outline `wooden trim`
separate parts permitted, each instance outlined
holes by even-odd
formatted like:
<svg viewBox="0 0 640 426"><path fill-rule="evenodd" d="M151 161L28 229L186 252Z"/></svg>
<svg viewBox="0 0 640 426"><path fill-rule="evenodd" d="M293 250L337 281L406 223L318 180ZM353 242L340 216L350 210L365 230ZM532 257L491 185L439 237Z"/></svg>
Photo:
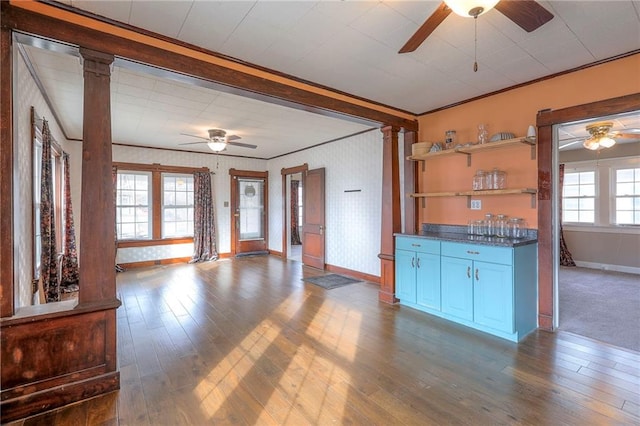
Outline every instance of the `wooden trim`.
<svg viewBox="0 0 640 426"><path fill-rule="evenodd" d="M276 104L357 122L389 123L408 130L417 130L417 122L414 116L397 110L391 110L325 89L321 89L272 75L242 62L233 62L187 47L176 44L175 40L164 40L156 34L150 35L127 30L73 13L69 13L42 3L19 2L7 5L3 11L3 26L67 43L105 52L140 63L179 73L188 79L201 79L216 83L216 89Z"/></svg>
<svg viewBox="0 0 640 426"><path fill-rule="evenodd" d="M183 257L179 258L175 258L163 259L144 261L125 263L119 263L120 266L126 269L141 268L154 266L161 265L167 265L181 263L188 263L191 259L191 257Z"/></svg>
<svg viewBox="0 0 640 426"><path fill-rule="evenodd" d="M287 211L288 207L286 202L287 186L286 182L287 178L287 175L302 173L308 171L308 162L301 165L288 168L281 168L282 182L282 194L281 198L282 202L282 211L283 215L282 226L282 250L281 257L286 259L288 254L287 244L289 236L289 230L287 224Z"/></svg>
<svg viewBox="0 0 640 426"><path fill-rule="evenodd" d="M601 65L628 57L638 54L640 54L640 48L629 52L625 53L587 64L567 70L552 74L526 82L510 86L506 88L491 92L468 99L437 108L429 111L417 114L418 117L420 117L437 112L455 107L506 92L554 78L583 70L596 66Z"/></svg>
<svg viewBox="0 0 640 426"><path fill-rule="evenodd" d="M417 140L417 132L405 132L404 135L404 186L403 190L404 198L404 232L410 234L414 234L418 228L417 217L417 201L406 194L417 192L418 183L417 174L417 163L408 159L407 156L412 150L412 146Z"/></svg>
<svg viewBox="0 0 640 426"><path fill-rule="evenodd" d="M174 166L166 165L162 165L158 163L149 164L118 162L113 162L113 165L117 167L118 171L140 171L155 172L168 173L191 174L198 172L209 172L210 170L206 167L197 168L197 167Z"/></svg>
<svg viewBox="0 0 640 426"><path fill-rule="evenodd" d="M553 169L553 125L639 110L640 110L640 92L623 96L571 107L555 110L543 110L538 113L536 123L538 130L538 312L538 320L539 328L546 330L553 331L554 316L554 238L553 233L555 228L553 220L553 183L556 173Z"/></svg>
<svg viewBox="0 0 640 426"><path fill-rule="evenodd" d="M268 251L270 255L272 255L284 258L283 253L278 251L269 249Z"/></svg>
<svg viewBox="0 0 640 426"><path fill-rule="evenodd" d="M301 165L288 168L282 168L281 171L281 175L288 175L293 174L302 173L308 170L309 168L308 163L305 163Z"/></svg>
<svg viewBox="0 0 640 426"><path fill-rule="evenodd" d="M193 237L186 237L184 238L173 238L161 239L139 240L120 240L116 243L118 248L141 247L157 246L164 245L184 244L193 242Z"/></svg>
<svg viewBox="0 0 640 426"><path fill-rule="evenodd" d="M344 275L347 275L353 278L360 279L364 281L380 284L380 277L349 269L329 264L325 264L325 268L327 271Z"/></svg>
<svg viewBox="0 0 640 426"><path fill-rule="evenodd" d="M13 70L13 47L11 30L2 25L0 32L0 97L2 101L0 105L0 317L11 317L14 313L14 275L13 200L13 173L14 169L13 158L13 90L12 86ZM2 12L4 21L4 9L6 5L2 2Z"/></svg>
<svg viewBox="0 0 640 426"><path fill-rule="evenodd" d="M401 231L400 192L399 165L398 140L398 127L386 126L381 129L383 136L382 162L383 164L382 197L381 240L379 259L381 259L381 274L379 300L386 303L394 303L398 301L395 297L395 261L393 260L395 243L394 234Z"/></svg>
<svg viewBox="0 0 640 426"><path fill-rule="evenodd" d="M237 176L251 178L268 178L268 171L256 171L242 170L238 170L234 168L230 168L229 171L229 175L233 176Z"/></svg>

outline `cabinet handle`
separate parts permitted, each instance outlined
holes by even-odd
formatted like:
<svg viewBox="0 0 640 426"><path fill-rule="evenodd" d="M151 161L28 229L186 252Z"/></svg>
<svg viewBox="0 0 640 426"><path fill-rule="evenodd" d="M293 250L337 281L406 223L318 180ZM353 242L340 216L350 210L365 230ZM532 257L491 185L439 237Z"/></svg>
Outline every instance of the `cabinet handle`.
<svg viewBox="0 0 640 426"><path fill-rule="evenodd" d="M419 256L416 260L417 266L417 268L420 268L420 260Z"/></svg>
<svg viewBox="0 0 640 426"><path fill-rule="evenodd" d="M476 268L475 273L475 278L477 282L479 279L479 272L478 268Z"/></svg>
<svg viewBox="0 0 640 426"><path fill-rule="evenodd" d="M473 255L478 255L481 254L477 251L475 251L467 250L467 253Z"/></svg>
<svg viewBox="0 0 640 426"><path fill-rule="evenodd" d="M471 268L472 267L468 266L467 271L467 277L470 278L471 278Z"/></svg>
<svg viewBox="0 0 640 426"><path fill-rule="evenodd" d="M419 244L412 243L412 245L411 243L412 247L421 247L421 245Z"/></svg>
<svg viewBox="0 0 640 426"><path fill-rule="evenodd" d="M415 267L415 260L412 256L411 264L412 268Z"/></svg>

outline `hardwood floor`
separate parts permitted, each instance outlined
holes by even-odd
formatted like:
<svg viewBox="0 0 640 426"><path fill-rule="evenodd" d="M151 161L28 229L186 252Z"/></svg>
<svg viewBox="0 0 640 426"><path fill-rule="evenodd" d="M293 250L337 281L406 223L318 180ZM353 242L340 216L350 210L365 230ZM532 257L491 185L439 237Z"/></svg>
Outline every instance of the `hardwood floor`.
<svg viewBox="0 0 640 426"><path fill-rule="evenodd" d="M234 425L421 424L568 424L572 425L633 424L640 423L640 353L620 349L567 333L535 332L518 345L413 310L379 303L376 284L359 283L327 291L301 280L302 276L318 274L297 263L270 256L218 261L199 265L175 265L133 270L118 274L118 293L124 305L118 310L118 351L121 391L11 424L20 425L117 425Z"/></svg>

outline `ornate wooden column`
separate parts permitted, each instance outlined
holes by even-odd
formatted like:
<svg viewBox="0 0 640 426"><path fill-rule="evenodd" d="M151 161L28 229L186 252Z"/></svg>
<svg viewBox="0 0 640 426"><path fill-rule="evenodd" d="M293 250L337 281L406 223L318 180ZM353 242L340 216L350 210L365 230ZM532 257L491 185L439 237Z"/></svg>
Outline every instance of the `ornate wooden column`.
<svg viewBox="0 0 640 426"><path fill-rule="evenodd" d="M394 303L398 301L395 297L395 259L394 252L395 244L393 234L401 231L400 186L399 172L398 135L399 127L387 126L381 129L383 136L383 167L382 200L381 243L381 251L378 256L381 261L381 281L379 293L379 300L388 303Z"/></svg>
<svg viewBox="0 0 640 426"><path fill-rule="evenodd" d="M110 66L114 59L113 55L103 53L83 48L79 49L83 60L84 78L84 97L81 217L80 254L79 252L81 290L79 294L79 305L95 303L115 299L115 212L112 177L112 150L110 96Z"/></svg>
<svg viewBox="0 0 640 426"><path fill-rule="evenodd" d="M417 216L417 199L410 197L406 195L416 192L417 184L416 179L417 175L416 170L416 163L417 162L405 159L412 153L412 146L416 141L417 135L415 131L405 131L404 136L404 181L403 194L405 202L404 206L404 223L403 232L411 234L416 233L418 229Z"/></svg>
<svg viewBox="0 0 640 426"><path fill-rule="evenodd" d="M12 110L13 106L12 97L12 79L13 55L11 30L3 26L0 33L1 52L0 63L0 107L0 317L8 317L14 315L13 266L14 259L13 244L13 161Z"/></svg>

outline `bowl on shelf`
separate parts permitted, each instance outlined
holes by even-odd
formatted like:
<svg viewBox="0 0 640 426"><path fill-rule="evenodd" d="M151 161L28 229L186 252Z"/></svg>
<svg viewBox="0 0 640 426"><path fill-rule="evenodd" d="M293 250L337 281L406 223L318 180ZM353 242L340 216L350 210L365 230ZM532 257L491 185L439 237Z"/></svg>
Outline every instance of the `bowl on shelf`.
<svg viewBox="0 0 640 426"><path fill-rule="evenodd" d="M490 140L488 141L493 142L504 140L513 139L515 138L515 134L508 132L500 132L491 136Z"/></svg>
<svg viewBox="0 0 640 426"><path fill-rule="evenodd" d="M420 142L412 144L412 156L421 155L428 153L431 148L433 144L432 142Z"/></svg>

